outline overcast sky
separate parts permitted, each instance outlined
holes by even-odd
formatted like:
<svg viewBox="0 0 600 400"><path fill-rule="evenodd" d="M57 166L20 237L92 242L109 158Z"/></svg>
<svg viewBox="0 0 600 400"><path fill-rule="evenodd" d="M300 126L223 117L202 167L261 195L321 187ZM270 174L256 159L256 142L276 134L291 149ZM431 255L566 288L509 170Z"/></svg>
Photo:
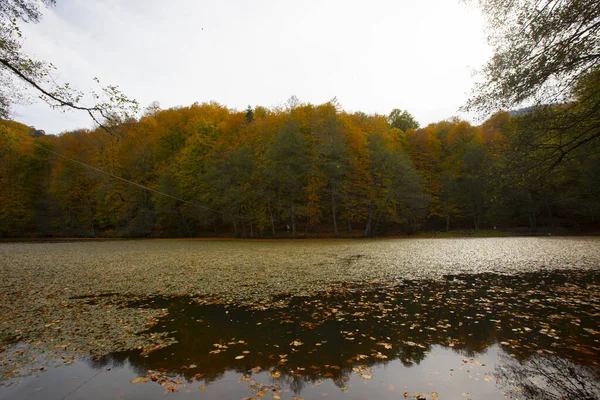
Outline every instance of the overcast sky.
<svg viewBox="0 0 600 400"><path fill-rule="evenodd" d="M33 56L53 63L57 69L55 79L88 91L93 87L92 77L98 77L102 83L118 85L129 97L137 99L143 108L157 100L163 108L212 101L240 110L250 105L279 106L294 94L303 102L321 104L335 97L345 110L387 114L394 108L408 110L423 126L456 115L472 121L474 116L459 114L458 109L466 100L474 82L473 74L492 54L485 40L483 19L478 10L457 0L319 0L288 1L220 0L57 0L56 7L45 10L40 24L24 26L24 48ZM31 105L15 107L14 119L53 133L94 125L84 113L51 111L44 103L35 102Z"/></svg>

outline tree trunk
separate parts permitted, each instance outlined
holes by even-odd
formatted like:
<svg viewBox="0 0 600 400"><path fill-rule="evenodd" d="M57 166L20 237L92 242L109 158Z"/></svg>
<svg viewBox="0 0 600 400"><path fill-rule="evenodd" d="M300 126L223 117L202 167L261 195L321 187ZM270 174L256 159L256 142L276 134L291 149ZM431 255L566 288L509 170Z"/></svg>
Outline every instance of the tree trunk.
<svg viewBox="0 0 600 400"><path fill-rule="evenodd" d="M545 199L545 203L548 214L550 221L550 225L551 229L554 229L554 220L552 212L548 202L547 196Z"/></svg>
<svg viewBox="0 0 600 400"><path fill-rule="evenodd" d="M372 235L375 235L378 230L380 224L381 218L386 207L387 207L387 202L389 201L386 201L386 202L379 213L375 221L375 223L372 230Z"/></svg>
<svg viewBox="0 0 600 400"><path fill-rule="evenodd" d="M364 236L369 236L371 233L371 228L373 213L373 202L371 201L369 205L368 217L367 222L365 227Z"/></svg>
<svg viewBox="0 0 600 400"><path fill-rule="evenodd" d="M267 203L269 213L270 215L271 225L273 237L277 236L276 235L275 230L275 223L274 218L271 207L270 202Z"/></svg>
<svg viewBox="0 0 600 400"><path fill-rule="evenodd" d="M296 238L296 229L295 210L295 205L293 201L292 200L291 209L291 217L293 238Z"/></svg>
<svg viewBox="0 0 600 400"><path fill-rule="evenodd" d="M535 231L537 229L537 225L536 216L535 212L530 212L529 215L530 225L530 229L531 231Z"/></svg>
<svg viewBox="0 0 600 400"><path fill-rule="evenodd" d="M188 233L188 236L191 237L192 237L192 234L188 224L185 218L185 216L180 206L179 209L182 219L182 221Z"/></svg>
<svg viewBox="0 0 600 400"><path fill-rule="evenodd" d="M477 213L474 213L473 216L473 220L474 228L477 232L479 228L479 217Z"/></svg>
<svg viewBox="0 0 600 400"><path fill-rule="evenodd" d="M336 214L335 201L333 188L332 187L331 194L331 202L332 214L333 218L334 232L337 237L338 234L338 230L337 225Z"/></svg>
<svg viewBox="0 0 600 400"><path fill-rule="evenodd" d="M90 201L88 197L87 201L88 205L88 209L90 221L92 232L92 236L95 237L96 237L96 235L94 221L92 206Z"/></svg>
<svg viewBox="0 0 600 400"><path fill-rule="evenodd" d="M451 213L447 212L446 221L446 232L449 232L450 224L450 214Z"/></svg>

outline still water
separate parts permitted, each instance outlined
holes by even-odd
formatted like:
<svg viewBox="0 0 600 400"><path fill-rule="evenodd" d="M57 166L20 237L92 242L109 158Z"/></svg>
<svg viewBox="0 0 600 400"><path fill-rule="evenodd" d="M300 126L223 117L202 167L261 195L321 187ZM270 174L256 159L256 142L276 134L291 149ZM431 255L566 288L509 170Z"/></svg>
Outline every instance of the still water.
<svg viewBox="0 0 600 400"><path fill-rule="evenodd" d="M268 301L235 302L204 296L173 296L155 295L126 298L115 293L98 296L73 296L72 300L93 307L97 305L161 312L156 323L142 334L155 338L153 345L103 355L73 356L58 345L50 356L30 350L36 345L30 341L6 337L1 343L3 361L19 358L19 368L27 366L30 372L24 375L10 370L0 378L0 399L148 399L164 397L222 399L319 399L323 398L342 399L438 399L600 399L600 270L596 268L574 269L537 269L533 271L502 274L494 272L446 274L440 279L402 279L388 285L347 283L308 295L278 295Z"/></svg>

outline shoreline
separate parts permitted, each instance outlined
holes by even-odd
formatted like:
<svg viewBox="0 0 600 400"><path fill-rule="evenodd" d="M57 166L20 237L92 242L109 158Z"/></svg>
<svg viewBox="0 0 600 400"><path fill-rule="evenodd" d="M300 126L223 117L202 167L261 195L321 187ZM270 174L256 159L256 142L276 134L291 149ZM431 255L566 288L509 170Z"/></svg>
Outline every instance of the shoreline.
<svg viewBox="0 0 600 400"><path fill-rule="evenodd" d="M5 243L44 243L87 242L128 241L141 240L181 240L204 241L272 241L341 240L375 240L398 239L430 239L473 238L534 237L573 237L600 236L600 232L562 232L555 234L551 232L535 232L529 233L502 231L481 230L477 231L425 232L408 235L388 235L374 236L352 235L306 234L297 235L294 239L291 235L284 235L273 237L244 237L226 236L168 237L12 237L0 238L0 244Z"/></svg>

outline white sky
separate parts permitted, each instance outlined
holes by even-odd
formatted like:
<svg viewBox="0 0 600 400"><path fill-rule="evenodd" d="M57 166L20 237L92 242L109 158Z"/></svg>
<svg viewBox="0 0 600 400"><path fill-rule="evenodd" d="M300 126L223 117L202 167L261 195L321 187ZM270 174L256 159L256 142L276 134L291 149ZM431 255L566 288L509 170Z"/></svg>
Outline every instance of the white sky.
<svg viewBox="0 0 600 400"><path fill-rule="evenodd" d="M58 0L56 7L46 10L40 24L24 26L24 49L37 58L51 62L57 67L56 81L68 81L73 86L87 91L93 87L92 77L98 77L103 84L115 84L144 107L156 100L164 108L214 100L230 108L245 109L249 104L269 107L283 104L293 94L302 101L320 104L336 97L345 110L387 114L394 108L406 109L423 125L457 115L472 121L472 116L459 114L458 109L466 100L474 82L473 72L481 67L492 54L485 40L483 19L478 10L457 0L307 0L299 1L277 0ZM90 119L83 113L52 111L45 103L37 102L31 105L15 107L14 119L50 133L92 126Z"/></svg>

